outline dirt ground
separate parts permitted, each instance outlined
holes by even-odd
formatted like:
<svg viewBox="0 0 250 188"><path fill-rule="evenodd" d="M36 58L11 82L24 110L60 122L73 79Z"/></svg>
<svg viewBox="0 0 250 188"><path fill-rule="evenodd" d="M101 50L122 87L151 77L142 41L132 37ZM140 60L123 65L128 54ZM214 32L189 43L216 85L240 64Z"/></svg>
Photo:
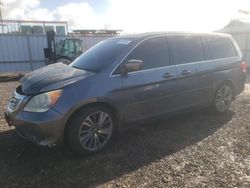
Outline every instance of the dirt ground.
<svg viewBox="0 0 250 188"><path fill-rule="evenodd" d="M0 83L0 109L1 113L0 118L0 187L171 187L250 187L250 82L248 81L245 91L239 96L233 104L231 110L223 116L214 115L202 110L179 115L173 118L150 123L146 125L131 130L121 135L107 151L94 155L80 158L75 156L66 149L58 148L49 149L45 147L36 146L19 138L15 131L7 126L3 119L2 112L6 104L10 93L17 84L16 82Z"/></svg>

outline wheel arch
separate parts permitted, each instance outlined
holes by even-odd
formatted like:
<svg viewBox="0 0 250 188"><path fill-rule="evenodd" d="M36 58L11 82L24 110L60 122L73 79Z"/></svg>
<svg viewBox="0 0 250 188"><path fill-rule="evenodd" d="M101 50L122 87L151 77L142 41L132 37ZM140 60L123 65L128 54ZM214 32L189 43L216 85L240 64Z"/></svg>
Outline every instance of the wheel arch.
<svg viewBox="0 0 250 188"><path fill-rule="evenodd" d="M112 112L116 119L117 124L117 128L118 132L121 132L122 128L121 127L121 119L120 114L115 106L108 102L104 101L95 101L97 102L92 102L85 104L82 105L75 109L74 110L69 116L67 119L63 132L63 140L65 137L65 135L69 126L71 120L82 111L85 109L92 107L99 106L103 106L107 108Z"/></svg>
<svg viewBox="0 0 250 188"><path fill-rule="evenodd" d="M235 90L235 86L232 80L230 79L226 79L228 80L225 80L218 85L217 86L215 90L213 100L214 100L216 93L221 86L226 85L226 84L231 86L232 88L233 94L233 98L234 100L236 95Z"/></svg>

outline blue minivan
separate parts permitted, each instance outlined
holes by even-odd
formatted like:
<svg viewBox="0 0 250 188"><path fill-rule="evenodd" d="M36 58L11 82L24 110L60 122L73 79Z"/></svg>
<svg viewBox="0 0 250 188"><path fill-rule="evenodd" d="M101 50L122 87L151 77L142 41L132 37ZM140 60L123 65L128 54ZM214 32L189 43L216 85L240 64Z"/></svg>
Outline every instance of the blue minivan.
<svg viewBox="0 0 250 188"><path fill-rule="evenodd" d="M165 33L161 32L122 36L108 39L101 42L84 53L68 66L61 63L50 65L29 73L23 77L10 100L5 113L5 118L10 126L14 126L21 136L39 145L51 145L64 141L75 151L80 154L86 154L98 152L104 148L111 142L115 135L128 126L133 126L139 122L198 107L211 107L215 112L222 113L228 110L235 97L243 91L246 78L246 65L242 60L241 51L230 35L210 33L179 33L173 32Z"/></svg>

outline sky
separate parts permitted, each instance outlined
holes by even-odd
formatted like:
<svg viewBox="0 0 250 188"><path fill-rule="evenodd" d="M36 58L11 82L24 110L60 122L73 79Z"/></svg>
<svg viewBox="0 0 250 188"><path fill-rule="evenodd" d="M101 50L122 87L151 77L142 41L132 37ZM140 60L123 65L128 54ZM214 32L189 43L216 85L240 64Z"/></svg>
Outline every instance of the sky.
<svg viewBox="0 0 250 188"><path fill-rule="evenodd" d="M212 31L217 30L225 26L233 18L241 17L244 16L237 13L239 9L250 11L250 0L70 0L0 0L3 5L3 18L6 19L43 20L50 21L54 20L67 21L70 29L120 29L126 32L137 33L137 32L160 31Z"/></svg>

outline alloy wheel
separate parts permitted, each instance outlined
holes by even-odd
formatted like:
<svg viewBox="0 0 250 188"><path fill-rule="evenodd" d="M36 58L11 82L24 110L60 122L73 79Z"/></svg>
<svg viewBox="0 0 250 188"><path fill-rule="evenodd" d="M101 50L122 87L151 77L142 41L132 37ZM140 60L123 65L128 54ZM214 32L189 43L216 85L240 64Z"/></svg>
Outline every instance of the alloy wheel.
<svg viewBox="0 0 250 188"><path fill-rule="evenodd" d="M225 85L221 87L218 91L215 98L215 102L216 108L217 108L219 112L224 112L230 108L233 98L232 90L230 86Z"/></svg>
<svg viewBox="0 0 250 188"><path fill-rule="evenodd" d="M110 140L113 130L113 122L112 117L106 112L102 111L98 111L93 113L92 113L86 117L80 126L79 131L79 139L81 146L85 149L89 151L96 151L103 147Z"/></svg>

